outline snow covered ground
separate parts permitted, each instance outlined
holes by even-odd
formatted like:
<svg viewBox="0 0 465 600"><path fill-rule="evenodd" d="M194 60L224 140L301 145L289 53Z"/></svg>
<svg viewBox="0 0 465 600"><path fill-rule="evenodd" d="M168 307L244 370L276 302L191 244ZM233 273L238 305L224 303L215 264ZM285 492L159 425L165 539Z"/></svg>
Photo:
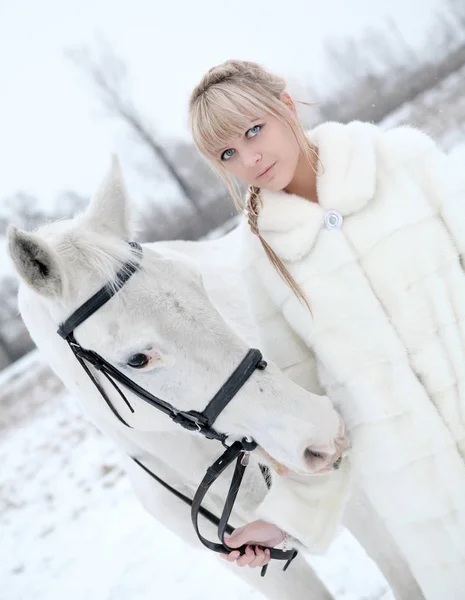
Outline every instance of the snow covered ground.
<svg viewBox="0 0 465 600"><path fill-rule="evenodd" d="M120 467L118 451L94 427L84 420L76 402L44 368L37 354L33 353L11 369L0 374L0 492L0 600L152 600L160 595L193 600L217 600L220 589L222 600L258 600L263 597L223 568L222 562L209 552L192 549L144 512L136 500ZM343 532L327 556L310 559L337 599L351 600L370 599L389 600L393 598L380 574L349 534ZM291 568L284 576L293 577Z"/></svg>

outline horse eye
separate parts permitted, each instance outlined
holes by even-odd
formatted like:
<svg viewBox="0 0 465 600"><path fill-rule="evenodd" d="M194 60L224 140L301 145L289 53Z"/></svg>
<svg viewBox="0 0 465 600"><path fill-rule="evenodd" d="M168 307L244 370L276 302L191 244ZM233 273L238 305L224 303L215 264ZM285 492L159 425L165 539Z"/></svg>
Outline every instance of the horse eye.
<svg viewBox="0 0 465 600"><path fill-rule="evenodd" d="M131 367L136 369L140 369L144 367L148 364L149 360L148 356L142 353L138 353L132 356L131 356L127 362L127 365Z"/></svg>

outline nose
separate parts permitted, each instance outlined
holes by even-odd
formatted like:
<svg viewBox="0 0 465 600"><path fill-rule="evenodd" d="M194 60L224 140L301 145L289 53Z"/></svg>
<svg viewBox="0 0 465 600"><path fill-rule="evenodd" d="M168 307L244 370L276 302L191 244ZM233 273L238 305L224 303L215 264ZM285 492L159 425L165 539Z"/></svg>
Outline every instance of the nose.
<svg viewBox="0 0 465 600"><path fill-rule="evenodd" d="M262 155L258 152L255 152L251 153L245 154L243 159L244 161L244 166L248 168L256 166L262 159Z"/></svg>

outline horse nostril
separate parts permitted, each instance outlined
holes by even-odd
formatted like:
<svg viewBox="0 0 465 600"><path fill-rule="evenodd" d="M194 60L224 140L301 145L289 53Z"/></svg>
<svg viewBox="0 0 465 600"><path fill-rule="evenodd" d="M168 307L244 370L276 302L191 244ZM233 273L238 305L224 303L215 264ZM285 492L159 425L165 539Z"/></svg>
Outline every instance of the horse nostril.
<svg viewBox="0 0 465 600"><path fill-rule="evenodd" d="M304 452L304 456L307 461L313 461L316 459L324 459L328 456L326 454L321 452L315 451L309 448L306 448Z"/></svg>
<svg viewBox="0 0 465 600"><path fill-rule="evenodd" d="M322 471L327 467L330 461L330 456L326 453L312 449L308 447L304 451L304 457L306 465L310 472L314 473Z"/></svg>

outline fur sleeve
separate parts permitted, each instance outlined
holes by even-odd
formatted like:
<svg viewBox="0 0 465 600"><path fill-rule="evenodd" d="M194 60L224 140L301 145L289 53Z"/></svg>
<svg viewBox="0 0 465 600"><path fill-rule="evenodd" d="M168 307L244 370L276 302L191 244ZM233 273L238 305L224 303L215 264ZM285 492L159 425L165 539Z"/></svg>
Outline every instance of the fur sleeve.
<svg viewBox="0 0 465 600"><path fill-rule="evenodd" d="M312 553L322 553L326 552L337 534L342 521L343 513L349 496L348 492L350 485L350 465L346 458L341 464L340 469L326 474L306 477L297 475L279 476L273 475L273 483L270 491L256 511L257 517L274 524L292 536L299 544Z"/></svg>

